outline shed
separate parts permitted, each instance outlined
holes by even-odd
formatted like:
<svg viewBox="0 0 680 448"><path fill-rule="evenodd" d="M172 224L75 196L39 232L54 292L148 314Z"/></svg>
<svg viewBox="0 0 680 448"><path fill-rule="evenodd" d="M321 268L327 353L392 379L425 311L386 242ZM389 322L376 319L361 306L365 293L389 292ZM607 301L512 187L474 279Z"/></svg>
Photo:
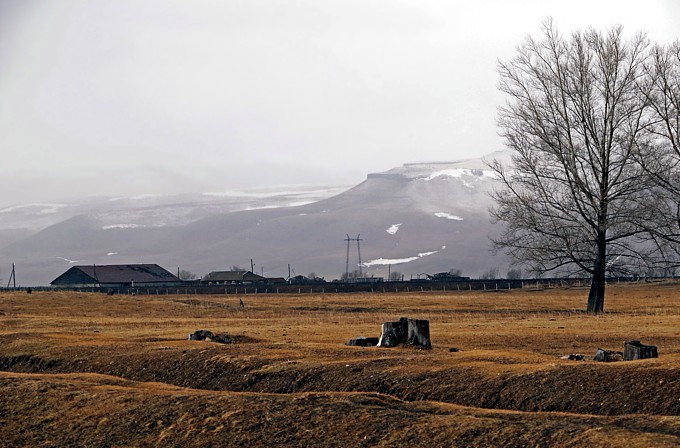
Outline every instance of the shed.
<svg viewBox="0 0 680 448"><path fill-rule="evenodd" d="M265 277L255 274L250 271L212 271L201 279L200 283L208 285L244 284L262 283L268 281Z"/></svg>
<svg viewBox="0 0 680 448"><path fill-rule="evenodd" d="M176 286L181 284L181 280L173 274L156 264L127 264L123 265L93 265L73 266L50 283L54 287L132 287L155 286Z"/></svg>

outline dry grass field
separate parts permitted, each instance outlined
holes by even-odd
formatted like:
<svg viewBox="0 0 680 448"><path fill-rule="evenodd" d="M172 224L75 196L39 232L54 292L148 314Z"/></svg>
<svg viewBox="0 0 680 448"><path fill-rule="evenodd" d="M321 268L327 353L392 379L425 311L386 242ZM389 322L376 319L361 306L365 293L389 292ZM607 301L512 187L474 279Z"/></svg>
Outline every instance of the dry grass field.
<svg viewBox="0 0 680 448"><path fill-rule="evenodd" d="M673 283L610 285L603 315L584 314L587 289L523 290L500 292L222 296L121 296L68 292L0 292L0 446L380 446L606 446L680 446L680 285ZM403 316L429 320L433 349L356 347L344 345L351 337L379 336L381 323ZM659 359L600 364L591 360L598 347L622 350L624 341L636 339L659 346ZM234 344L187 340L187 335L199 328L233 336ZM586 354L586 362L559 359L570 353Z"/></svg>

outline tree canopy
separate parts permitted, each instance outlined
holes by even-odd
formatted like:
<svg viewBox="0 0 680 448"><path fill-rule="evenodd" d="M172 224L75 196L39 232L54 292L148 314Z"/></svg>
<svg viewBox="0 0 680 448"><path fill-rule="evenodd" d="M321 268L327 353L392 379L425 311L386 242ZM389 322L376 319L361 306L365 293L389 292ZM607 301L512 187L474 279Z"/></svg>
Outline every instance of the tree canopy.
<svg viewBox="0 0 680 448"><path fill-rule="evenodd" d="M678 90L664 87L660 72L652 62L656 50L660 58L657 64L665 68L667 49L652 46L643 34L624 40L622 27L615 27L603 33L592 29L564 38L548 20L539 39L528 37L518 49L515 59L499 64L500 88L508 97L507 104L499 111L498 124L507 146L512 152L512 167L496 161L491 163L503 186L494 193L496 204L491 211L493 218L505 224L504 231L492 240L494 249L507 252L513 259L536 273L557 271L568 274L586 274L592 277L587 309L593 312L603 312L606 275L638 272L644 268L661 264L668 258L661 246L673 244L661 235L674 225L678 227L678 212L673 220L671 194L658 194L665 181L668 192L680 186L668 165L650 157L664 155L678 163L680 152L669 151L667 141L661 141L666 134L677 143L677 102L672 114L659 102L677 100Z"/></svg>

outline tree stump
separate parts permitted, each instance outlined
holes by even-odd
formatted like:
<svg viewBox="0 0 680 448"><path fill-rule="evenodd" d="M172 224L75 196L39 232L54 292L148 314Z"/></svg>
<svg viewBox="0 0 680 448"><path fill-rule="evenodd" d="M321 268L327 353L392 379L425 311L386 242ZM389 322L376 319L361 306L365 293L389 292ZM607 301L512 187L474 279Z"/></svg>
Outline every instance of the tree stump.
<svg viewBox="0 0 680 448"><path fill-rule="evenodd" d="M642 359L653 358L658 358L658 351L656 346L652 345L647 345L641 344L640 340L632 340L634 341L625 342L624 347L624 352L623 356L625 361Z"/></svg>
<svg viewBox="0 0 680 448"><path fill-rule="evenodd" d="M559 358L563 359L577 361L584 361L585 359L585 355L581 354L568 354L570 355L566 355Z"/></svg>
<svg viewBox="0 0 680 448"><path fill-rule="evenodd" d="M624 357L622 352L610 350L606 350L599 347L594 357L594 361L605 362L612 362L623 361Z"/></svg>
<svg viewBox="0 0 680 448"><path fill-rule="evenodd" d="M386 322L382 324L382 332L379 341L377 345L381 347L394 347L402 343L406 342L406 319L402 318L400 321L392 322Z"/></svg>
<svg viewBox="0 0 680 448"><path fill-rule="evenodd" d="M189 340L204 341L209 338L215 337L214 336L214 335L211 331L205 330L198 330L193 333L189 333Z"/></svg>
<svg viewBox="0 0 680 448"><path fill-rule="evenodd" d="M431 344L429 330L429 320L410 319L403 317L399 321L393 322L385 322L382 326L382 333L379 341L377 345L381 347L393 347L402 343L429 348L431 348Z"/></svg>
<svg viewBox="0 0 680 448"><path fill-rule="evenodd" d="M188 340L201 341L214 342L224 344L231 344L235 341L229 336L225 334L214 334L213 332L206 330L197 330L196 332L189 334Z"/></svg>
<svg viewBox="0 0 680 448"><path fill-rule="evenodd" d="M427 348L431 348L430 334L429 329L429 320L407 319L407 338L406 342L411 345L420 346Z"/></svg>
<svg viewBox="0 0 680 448"><path fill-rule="evenodd" d="M379 341L379 337L366 337L362 336L357 338L348 340L347 345L352 346L368 347L377 345Z"/></svg>

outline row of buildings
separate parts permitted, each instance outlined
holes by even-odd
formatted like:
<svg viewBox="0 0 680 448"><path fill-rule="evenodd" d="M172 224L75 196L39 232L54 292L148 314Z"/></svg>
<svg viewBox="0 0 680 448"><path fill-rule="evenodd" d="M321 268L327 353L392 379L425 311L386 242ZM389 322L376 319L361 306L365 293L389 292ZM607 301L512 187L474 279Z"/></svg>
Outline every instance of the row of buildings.
<svg viewBox="0 0 680 448"><path fill-rule="evenodd" d="M287 283L283 277L271 278L258 275L250 271L214 271L197 280L183 280L160 266L156 264L125 264L123 265L85 265L73 266L50 283L54 287L102 287L113 288L136 287L161 287L186 285L187 283L205 285L256 284L268 284Z"/></svg>

